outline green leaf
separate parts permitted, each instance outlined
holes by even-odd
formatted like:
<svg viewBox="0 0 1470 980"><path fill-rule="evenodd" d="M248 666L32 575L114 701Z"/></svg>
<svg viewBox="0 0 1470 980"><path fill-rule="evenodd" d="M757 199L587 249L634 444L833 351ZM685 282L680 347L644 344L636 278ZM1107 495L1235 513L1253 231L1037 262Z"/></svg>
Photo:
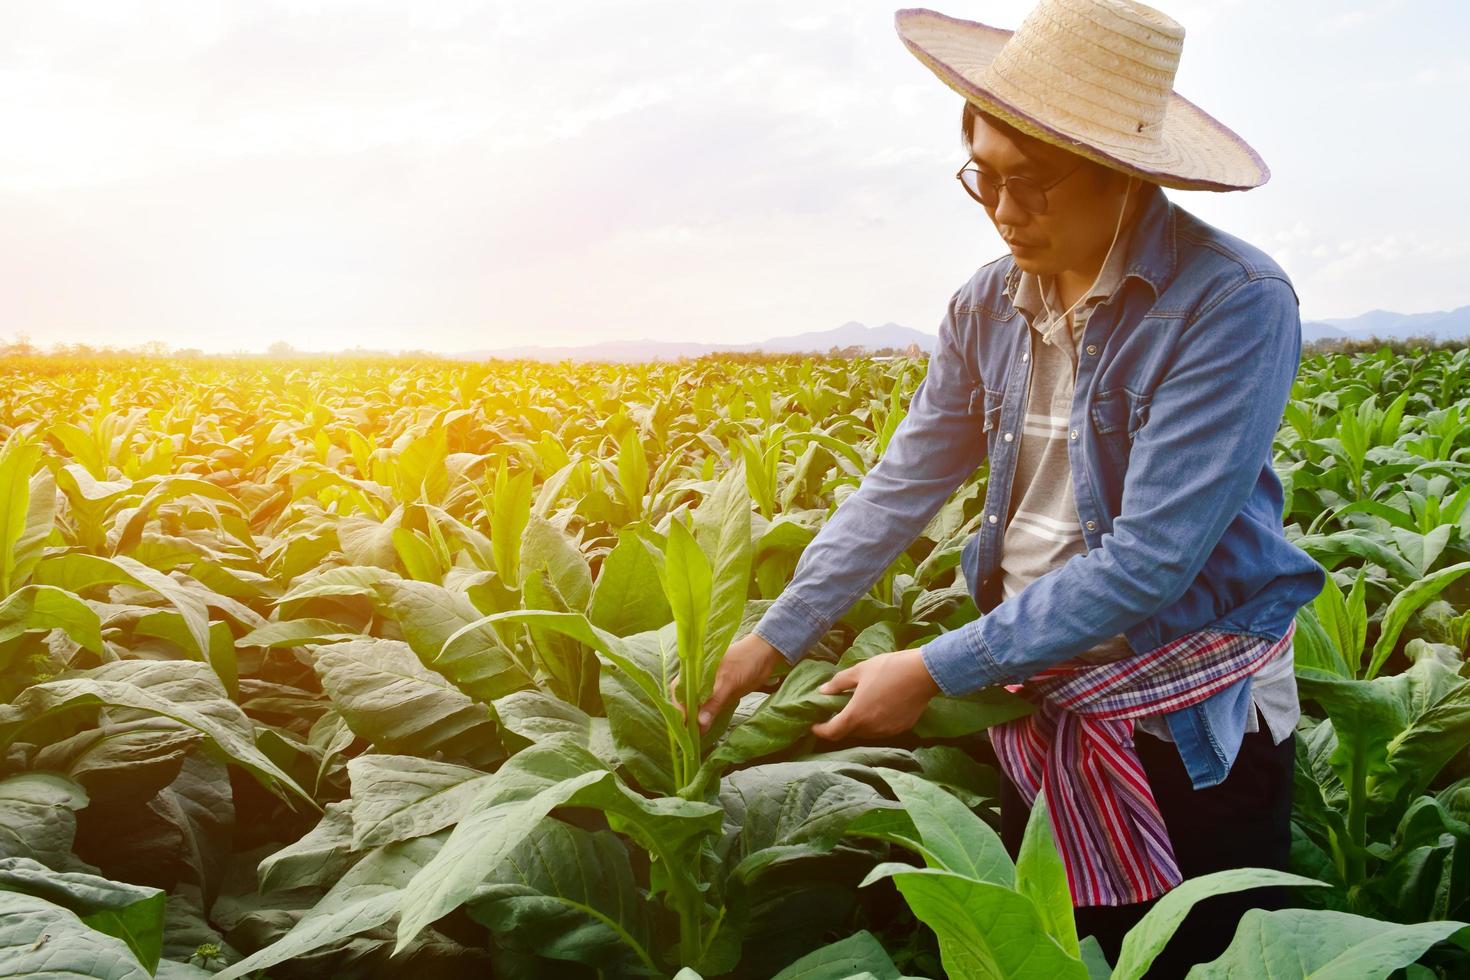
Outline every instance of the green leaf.
<svg viewBox="0 0 1470 980"><path fill-rule="evenodd" d="M705 653L713 584L713 572L708 559L681 521L673 520L670 525L664 564L661 569L664 590L674 614L678 640L680 671L679 697L681 702L690 706L702 704L707 698L713 682L713 671L705 672Z"/></svg>
<svg viewBox="0 0 1470 980"><path fill-rule="evenodd" d="M25 631L60 629L71 639L93 653L103 654L101 622L96 610L72 593L50 585L27 585L11 593L0 602L0 638L8 638Z"/></svg>
<svg viewBox="0 0 1470 980"><path fill-rule="evenodd" d="M1015 866L1016 887L1019 892L1031 899L1048 934L1070 955L1080 957L1080 953L1071 896L1064 866L1056 846L1044 792L1038 794L1031 808Z"/></svg>
<svg viewBox="0 0 1470 980"><path fill-rule="evenodd" d="M1335 676L1350 679L1355 675L1354 669L1344 660L1337 644L1319 622L1310 604L1298 608L1295 618L1296 628L1292 643L1294 663L1297 668L1316 669Z"/></svg>
<svg viewBox="0 0 1470 980"><path fill-rule="evenodd" d="M882 945L872 934L864 930L844 939L821 948L801 958L775 976L772 980L844 980L865 975L880 980L901 980L901 975Z"/></svg>
<svg viewBox="0 0 1470 980"><path fill-rule="evenodd" d="M308 600L329 597L363 596L372 599L378 597L374 587L384 582L399 579L393 572L376 566L341 566L312 571L300 576L284 595L274 600L282 618L293 618L295 608Z"/></svg>
<svg viewBox="0 0 1470 980"><path fill-rule="evenodd" d="M24 583L23 565L34 567L40 542L38 538L39 525L44 517L45 529L49 533L52 515L38 509L32 514L31 479L42 454L42 446L27 433L12 429L0 450L0 596L7 596Z"/></svg>
<svg viewBox="0 0 1470 980"><path fill-rule="evenodd" d="M1331 640L1342 663L1354 669L1346 676L1354 676L1356 666L1361 662L1362 640L1357 636L1354 621L1348 610L1347 601L1332 575L1325 575L1324 587L1312 603L1317 622Z"/></svg>
<svg viewBox="0 0 1470 980"><path fill-rule="evenodd" d="M228 624L222 621L209 622L209 646L202 659L209 664L232 700L238 698L238 667L234 636ZM179 647L185 657L192 659L198 658L186 621L176 612L169 610L157 610L139 616L134 625L134 636L154 636L165 639Z"/></svg>
<svg viewBox="0 0 1470 980"><path fill-rule="evenodd" d="M375 754L365 754L350 760L347 764L354 803L351 812L353 849L362 849L432 834L451 826L467 813L493 776L475 769L410 756Z"/></svg>
<svg viewBox="0 0 1470 980"><path fill-rule="evenodd" d="M118 882L86 873L56 873L37 862L23 858L0 859L0 892L27 894L51 902L75 913L84 923L97 931L122 940L141 965L151 973L156 970L161 956L166 897L163 890Z"/></svg>
<svg viewBox="0 0 1470 980"><path fill-rule="evenodd" d="M608 831L589 832L554 819L541 820L499 866L490 872L465 903L471 918L548 958L580 963L621 976L641 965L653 974L659 971L649 951L651 928L648 906L639 891L625 844Z"/></svg>
<svg viewBox="0 0 1470 980"><path fill-rule="evenodd" d="M521 622L564 633L596 651L621 676L618 685L602 685L603 696L619 702L618 706L608 706L611 729L622 761L643 781L643 776L635 767L643 764L637 757L640 752L649 754L648 761L658 760L663 750L659 747L673 740L692 756L693 750L683 717L668 697L665 672L653 673L654 660L662 661L662 655L651 652L662 648L665 630L621 638L595 627L581 613L534 610L511 610L484 617L479 623ZM663 721L663 738L654 737L650 713L655 711ZM625 685L637 696L618 697L617 690ZM672 777L670 773L668 785L672 791Z"/></svg>
<svg viewBox="0 0 1470 980"><path fill-rule="evenodd" d="M1408 670L1391 678L1381 678L1374 682L1396 689L1408 715L1407 724L1390 739L1386 747L1388 772L1373 780L1369 787L1369 798L1381 805L1397 800L1401 806L1427 789L1446 765L1470 743L1470 681L1459 677L1450 668L1435 660L1427 659L1416 663Z"/></svg>
<svg viewBox="0 0 1470 980"><path fill-rule="evenodd" d="M624 786L595 756L570 741L559 739L520 752L503 765L469 813L455 827L441 852L410 882L403 895L396 950L402 950L423 928L468 900L479 882L514 850L550 811L557 806L590 806L604 811L617 830L633 835L639 844L669 860L690 839L713 833L718 827L720 809L706 804L673 799L648 800Z"/></svg>
<svg viewBox="0 0 1470 980"><path fill-rule="evenodd" d="M377 566L391 571L396 570L394 540L396 532L404 529L358 514L347 514L338 518L332 528L338 540L339 548L347 560L347 564L357 566Z"/></svg>
<svg viewBox="0 0 1470 980"><path fill-rule="evenodd" d="M978 762L970 752L952 745L928 745L915 748L912 752L913 758L918 761L925 778L949 791L972 809L997 801L1000 793L1000 774L995 767Z"/></svg>
<svg viewBox="0 0 1470 980"><path fill-rule="evenodd" d="M914 733L922 739L947 738L960 738L1030 714L1034 708L1026 699L995 685L961 698L938 696L932 699L913 729Z"/></svg>
<svg viewBox="0 0 1470 980"><path fill-rule="evenodd" d="M495 700L494 707L502 729L525 741L523 747L554 737L568 737L590 750L610 766L617 766L619 757L610 730L608 718L593 717L575 706L538 690L517 692ZM610 671L601 676L605 702L607 699L608 681L620 676ZM656 731L662 735L661 724Z"/></svg>
<svg viewBox="0 0 1470 980"><path fill-rule="evenodd" d="M487 702L534 685L533 679L493 627L479 623L482 617L467 595L433 583L391 579L375 586L385 611L399 622L404 637L422 662L476 700Z"/></svg>
<svg viewBox="0 0 1470 980"><path fill-rule="evenodd" d="M31 858L52 867L61 867L70 863L76 828L75 812L89 805L88 795L81 785L56 773L28 772L0 779L0 858L20 857Z"/></svg>
<svg viewBox="0 0 1470 980"><path fill-rule="evenodd" d="M547 686L557 696L591 710L597 707L596 683L599 670L597 661L580 645L564 633L545 630L532 622L527 625L536 661L545 673ZM558 592L549 567L543 566L529 574L523 582L522 600L526 608L564 613L579 612Z"/></svg>
<svg viewBox="0 0 1470 980"><path fill-rule="evenodd" d="M1390 774L1387 745L1408 725L1408 716L1402 703L1387 687L1367 681L1357 681L1334 677L1315 670L1300 669L1297 676L1299 689L1303 697L1318 701L1331 720L1339 743L1331 758L1332 765L1345 786L1353 785L1355 779L1369 780Z"/></svg>
<svg viewBox="0 0 1470 980"><path fill-rule="evenodd" d="M7 549L13 556L10 585L13 589L28 582L37 564L44 555L45 544L52 531L57 510L56 480L49 468L41 467L30 478L30 496L26 513L24 530ZM0 482L4 482L5 476L0 473Z"/></svg>
<svg viewBox="0 0 1470 980"><path fill-rule="evenodd" d="M1110 980L1114 971L1108 960L1097 939L1092 936L1086 936L1079 944L1080 956L1087 970L1089 980Z"/></svg>
<svg viewBox="0 0 1470 980"><path fill-rule="evenodd" d="M693 513L694 536L708 561L711 577L707 624L704 636L704 662L707 668L701 673L712 681L714 670L741 624L749 589L753 549L751 534L752 508L743 465L737 464L729 469L717 482L713 492ZM708 696L709 690L701 690L701 700Z"/></svg>
<svg viewBox="0 0 1470 980"><path fill-rule="evenodd" d="M432 545L418 532L410 528L399 527L391 530L388 537L393 550L411 580L427 583L439 583L444 573L444 568ZM393 564L383 564L382 567L394 568ZM357 564L366 564L358 560Z"/></svg>
<svg viewBox="0 0 1470 980"><path fill-rule="evenodd" d="M1244 913L1231 944L1219 958L1194 968L1189 975L1194 980L1249 976L1334 980L1338 978L1385 978L1398 969L1409 966L1436 943L1449 938L1467 924L1453 921L1438 921L1404 924L1383 921L1338 911L1289 908L1269 911L1254 908Z"/></svg>
<svg viewBox="0 0 1470 980"><path fill-rule="evenodd" d="M194 652L207 660L210 648L208 607L196 592L178 581L128 556L120 555L109 557L75 552L45 559L37 564L34 577L37 583L55 586L63 590L77 593L94 586L108 584L129 584L152 590L171 604L184 619Z"/></svg>
<svg viewBox="0 0 1470 980"><path fill-rule="evenodd" d="M1114 980L1137 980L1143 976L1196 903L1210 896L1231 893L1265 886L1323 886L1323 882L1271 869L1255 868L1242 868L1217 872L1186 880L1163 895L1125 936L1113 974Z"/></svg>
<svg viewBox="0 0 1470 980"><path fill-rule="evenodd" d="M639 431L635 428L629 428L620 442L616 460L619 484L634 520L642 516L644 496L648 486L649 468Z"/></svg>
<svg viewBox="0 0 1470 980"><path fill-rule="evenodd" d="M1443 552L1449 541L1449 537L1454 528L1453 524L1442 524L1425 533L1420 533L1417 529L1413 530L1394 528L1391 533L1400 550L1422 575L1426 574Z"/></svg>
<svg viewBox="0 0 1470 980"><path fill-rule="evenodd" d="M237 647L289 648L312 643L327 643L356 638L362 634L346 629L340 623L324 619L305 618L272 622L249 632L236 641Z"/></svg>
<svg viewBox="0 0 1470 980"><path fill-rule="evenodd" d="M1382 618L1380 636L1374 646L1371 660L1365 676L1369 679L1373 678L1392 653L1400 635L1412 614L1430 601L1454 581L1470 570L1470 562L1463 562L1440 569L1402 590L1389 604Z"/></svg>
<svg viewBox="0 0 1470 980"><path fill-rule="evenodd" d="M296 841L264 857L258 865L258 890L260 894L308 886L329 888L364 855L355 852L352 846L353 832L352 812L356 801L329 802L317 825Z"/></svg>
<svg viewBox="0 0 1470 980"><path fill-rule="evenodd" d="M519 570L521 583L543 566L548 568L557 592L568 604L573 611L585 612L591 599L592 582L588 562L571 538L560 528L543 518L533 514L529 519L522 539Z"/></svg>
<svg viewBox="0 0 1470 980"><path fill-rule="evenodd" d="M150 975L122 940L89 927L72 911L35 896L12 892L0 892L0 976L55 978L59 980L149 980Z"/></svg>
<svg viewBox="0 0 1470 980"><path fill-rule="evenodd" d="M1417 570L1392 549L1374 537L1360 531L1342 531L1327 535L1307 535L1297 539L1293 542L1325 567L1332 568L1345 556L1357 557L1382 567L1399 582L1406 585L1416 581L1419 576Z"/></svg>
<svg viewBox="0 0 1470 980"><path fill-rule="evenodd" d="M277 941L228 967L216 975L216 980L233 980L321 949L389 922L398 911L405 885L430 862L443 844L446 831L436 835L390 844L374 850L346 872L311 910Z"/></svg>
<svg viewBox="0 0 1470 980"><path fill-rule="evenodd" d="M280 784L314 806L310 795L254 745L254 727L239 706L230 701L208 664L189 661L146 661L126 660L102 664L81 676L65 677L26 688L10 706L0 706L0 750L14 741L32 724L68 710L93 706L133 708L173 720L205 734L230 758L247 769L266 785Z"/></svg>
<svg viewBox="0 0 1470 980"><path fill-rule="evenodd" d="M884 878L892 878L916 916L933 930L938 938L945 974L952 980L987 980L991 978L1033 976L1056 980L1087 980L1087 970L1080 959L1068 955L1047 933L1031 900L1005 886L933 868L920 869L901 864L888 863L876 866L860 884L867 885Z"/></svg>
<svg viewBox="0 0 1470 980"><path fill-rule="evenodd" d="M488 706L476 703L438 673L425 667L405 642L365 636L356 640L314 647L314 667L323 687L351 729L385 752L425 755L439 754L477 766L490 766L504 756Z"/></svg>
<svg viewBox="0 0 1470 980"><path fill-rule="evenodd" d="M121 723L104 723L42 747L34 757L32 768L62 773L81 784L94 801L109 808L114 804L137 805L167 787L178 775L187 754L205 738L203 733L165 718L149 716Z"/></svg>
<svg viewBox="0 0 1470 980"><path fill-rule="evenodd" d="M924 845L926 862L932 867L948 871L979 881L990 882L1009 888L1014 887L1016 870L1000 838L991 827L951 794L921 777L889 768L879 768L879 772L892 788L914 823Z"/></svg>
<svg viewBox="0 0 1470 980"><path fill-rule="evenodd" d="M491 544L495 565L503 581L513 588L519 587L519 574L522 540L531 515L532 484L534 473L529 469L520 471L513 478L508 475L506 459L502 458L496 475L491 504Z"/></svg>
<svg viewBox="0 0 1470 980"><path fill-rule="evenodd" d="M160 504L169 501L200 497L223 504L231 511L243 513L244 509L236 498L222 487L196 477L179 474L161 476L141 499L131 507L131 513L118 531L114 554L133 551L142 537L144 528Z"/></svg>
<svg viewBox="0 0 1470 980"><path fill-rule="evenodd" d="M623 636L658 629L672 621L673 613L660 582L657 560L646 542L630 529L625 528L618 531L618 543L603 559L594 590L588 617L593 624L617 636Z"/></svg>
<svg viewBox="0 0 1470 980"><path fill-rule="evenodd" d="M718 847L720 866L731 869L730 875L749 883L782 863L830 852L854 826L869 816L892 813L895 822L870 825L862 835L892 841L904 829L914 833L902 810L870 784L875 774L865 766L847 763L805 760L761 765L734 772L720 783L718 800L723 812L725 836Z"/></svg>
<svg viewBox="0 0 1470 980"><path fill-rule="evenodd" d="M687 743L687 736L674 707L670 704L659 683L664 675L664 658L677 659L676 641L671 624L658 632L638 634L623 641L624 668L600 671L599 680L600 691L618 761L647 792L674 795L680 788L675 775L679 746Z"/></svg>

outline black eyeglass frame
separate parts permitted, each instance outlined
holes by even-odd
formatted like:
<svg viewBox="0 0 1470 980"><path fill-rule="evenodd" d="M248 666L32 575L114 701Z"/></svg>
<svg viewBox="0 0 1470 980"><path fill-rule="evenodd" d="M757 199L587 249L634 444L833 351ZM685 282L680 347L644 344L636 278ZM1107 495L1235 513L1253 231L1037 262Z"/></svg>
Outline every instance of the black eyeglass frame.
<svg viewBox="0 0 1470 980"><path fill-rule="evenodd" d="M1049 208L1046 192L1058 185L1083 166L1081 161L1069 171L1047 184L1043 185L1023 176L1015 176L1002 180L997 180L978 169L974 160L969 160L954 174L968 195L983 206L989 208L999 207L1001 190L1014 183L1018 183L1035 191L1041 202L1040 209L1033 209L1013 193L1016 203L1029 213L1038 215L1045 214ZM987 203L981 195L979 188L979 178L984 178L995 184L995 203ZM967 171L977 175L976 187L972 189L964 176Z"/></svg>

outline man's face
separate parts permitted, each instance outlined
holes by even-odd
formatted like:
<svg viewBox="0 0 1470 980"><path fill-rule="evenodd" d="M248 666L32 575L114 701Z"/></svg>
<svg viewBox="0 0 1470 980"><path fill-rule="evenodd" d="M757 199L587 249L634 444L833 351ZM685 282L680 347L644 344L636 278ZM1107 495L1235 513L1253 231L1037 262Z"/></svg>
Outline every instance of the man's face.
<svg viewBox="0 0 1470 980"><path fill-rule="evenodd" d="M975 121L971 152L978 168L1001 180L1024 175L1043 187L1067 176L1045 191L1048 203L1046 214L1033 214L1020 207L1007 189L1002 191L997 207L984 209L1012 251L1017 266L1038 275L1084 270L1101 260L1113 236L1123 202L1123 191L1127 178L1119 173L1100 191L1094 179L1095 164L1050 144L1028 139L1017 142L979 116ZM1136 187L1129 196L1129 205L1140 194Z"/></svg>

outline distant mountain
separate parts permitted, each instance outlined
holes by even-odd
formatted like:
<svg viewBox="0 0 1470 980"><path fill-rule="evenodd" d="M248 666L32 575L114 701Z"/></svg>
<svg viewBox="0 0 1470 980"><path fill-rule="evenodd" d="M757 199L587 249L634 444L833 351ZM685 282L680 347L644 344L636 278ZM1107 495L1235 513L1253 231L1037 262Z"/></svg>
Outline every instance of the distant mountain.
<svg viewBox="0 0 1470 980"><path fill-rule="evenodd" d="M832 347L862 346L871 349L889 347L904 348L911 344L917 344L926 351L932 351L937 336L890 322L878 327L870 327L855 321L850 321L832 330L809 332L787 337L771 338L758 344L753 348L771 351L825 351Z"/></svg>
<svg viewBox="0 0 1470 980"><path fill-rule="evenodd" d="M528 345L453 353L451 357L464 360L482 360L492 358L558 361L564 359L622 361L636 362L698 356L709 353L762 351L779 353L812 352L824 353L834 346L841 348L857 346L872 350L888 347L903 349L914 343L926 352L932 351L936 336L890 322L878 327L871 327L855 321L851 321L836 328L768 339L757 343L738 345L656 340L610 341L578 346L552 346Z"/></svg>
<svg viewBox="0 0 1470 980"><path fill-rule="evenodd" d="M1414 314L1403 314L1382 310L1375 310L1350 318L1302 322L1303 342L1325 339L1363 339L1372 336L1385 340L1421 336L1449 339L1470 338L1470 305L1453 310Z"/></svg>
<svg viewBox="0 0 1470 980"><path fill-rule="evenodd" d="M937 336L891 322L876 327L850 321L832 329L771 338L755 343L736 345L647 339L612 341L573 346L528 345L458 352L448 356L461 360L512 359L640 362L695 357L711 353L764 351L778 353L813 352L824 353L833 348L862 347L866 349L905 348L914 343L928 354L937 342ZM1326 339L1362 339L1373 336L1386 340L1422 336L1450 339L1470 338L1470 305L1453 310L1408 315L1377 309L1352 318L1306 321L1302 323L1303 343Z"/></svg>

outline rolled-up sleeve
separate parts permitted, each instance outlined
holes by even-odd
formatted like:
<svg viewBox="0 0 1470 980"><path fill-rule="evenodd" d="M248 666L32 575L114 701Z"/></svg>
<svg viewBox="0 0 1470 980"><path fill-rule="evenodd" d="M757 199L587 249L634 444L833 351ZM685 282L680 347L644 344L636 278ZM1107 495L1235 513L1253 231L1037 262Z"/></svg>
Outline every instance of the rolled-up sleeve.
<svg viewBox="0 0 1470 980"><path fill-rule="evenodd" d="M1122 491L1119 514L1094 548L1043 575L981 617L933 640L921 653L937 684L949 695L962 695L991 684L1019 682L1139 623L1184 595L1231 521L1238 515L1271 458L1272 447L1300 362L1301 336L1297 297L1288 280L1274 276L1248 277L1228 288L1185 329L1171 366L1153 393L1148 419L1135 434Z"/></svg>
<svg viewBox="0 0 1470 980"><path fill-rule="evenodd" d="M950 496L977 469L985 457L986 445L981 419L983 408L972 395L981 387L977 368L966 352L972 349L960 332L973 315L959 308L960 290L951 299L926 370L911 399L907 413L895 429L883 455L862 480L857 490L844 500L801 554L790 583L753 628L793 663L798 662L915 539Z"/></svg>

